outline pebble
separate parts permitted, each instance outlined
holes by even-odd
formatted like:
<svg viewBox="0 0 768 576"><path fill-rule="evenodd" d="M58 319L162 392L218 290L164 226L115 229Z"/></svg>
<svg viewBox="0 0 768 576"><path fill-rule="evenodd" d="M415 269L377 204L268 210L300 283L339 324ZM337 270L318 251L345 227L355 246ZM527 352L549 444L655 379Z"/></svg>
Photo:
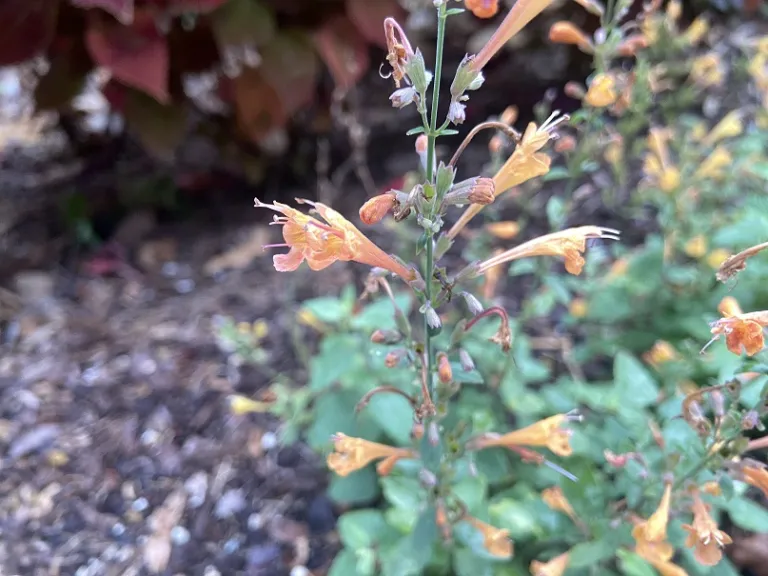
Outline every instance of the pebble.
<svg viewBox="0 0 768 576"><path fill-rule="evenodd" d="M240 546L240 543L237 538L231 538L227 540L223 546L224 553L230 555L236 553Z"/></svg>
<svg viewBox="0 0 768 576"><path fill-rule="evenodd" d="M224 493L215 505L214 515L219 519L223 519L231 517L245 509L246 503L242 489L231 489Z"/></svg>
<svg viewBox="0 0 768 576"><path fill-rule="evenodd" d="M59 426L52 424L43 424L35 427L16 438L12 443L8 453L11 459L16 459L46 447L54 441L58 437L60 430Z"/></svg>
<svg viewBox="0 0 768 576"><path fill-rule="evenodd" d="M205 501L208 488L208 477L206 473L201 471L193 473L185 482L184 485L185 489L189 495L188 504L190 508L195 509L203 505Z"/></svg>
<svg viewBox="0 0 768 576"><path fill-rule="evenodd" d="M173 543L178 546L182 546L188 543L190 539L190 532L183 526L177 526L179 525L173 527L170 533L170 537Z"/></svg>
<svg viewBox="0 0 768 576"><path fill-rule="evenodd" d="M125 525L119 522L118 522L113 525L111 529L111 533L116 537L120 537L121 536L125 533L126 529Z"/></svg>
<svg viewBox="0 0 768 576"><path fill-rule="evenodd" d="M187 294L193 291L195 287L195 282L190 279L182 279L175 282L174 286L177 292L181 294Z"/></svg>
<svg viewBox="0 0 768 576"><path fill-rule="evenodd" d="M268 451L274 448L278 445L278 440L277 435L273 432L269 431L264 433L261 439L261 445L264 450Z"/></svg>
<svg viewBox="0 0 768 576"><path fill-rule="evenodd" d="M140 497L133 502L131 506L133 510L138 512L142 512L148 509L149 503L147 499L143 497Z"/></svg>
<svg viewBox="0 0 768 576"><path fill-rule="evenodd" d="M292 568L290 572L290 576L310 576L310 571L305 566L297 565Z"/></svg>
<svg viewBox="0 0 768 576"><path fill-rule="evenodd" d="M262 515L258 513L254 513L248 516L247 523L247 527L249 531L256 531L260 529L264 526L264 519Z"/></svg>
<svg viewBox="0 0 768 576"><path fill-rule="evenodd" d="M247 550L246 557L247 565L252 568L260 568L265 566L272 562L277 561L280 557L280 549L275 543L269 542L262 545L253 546Z"/></svg>
<svg viewBox="0 0 768 576"><path fill-rule="evenodd" d="M204 575L202 576L221 576L221 574L217 568L211 565L208 565L204 570Z"/></svg>

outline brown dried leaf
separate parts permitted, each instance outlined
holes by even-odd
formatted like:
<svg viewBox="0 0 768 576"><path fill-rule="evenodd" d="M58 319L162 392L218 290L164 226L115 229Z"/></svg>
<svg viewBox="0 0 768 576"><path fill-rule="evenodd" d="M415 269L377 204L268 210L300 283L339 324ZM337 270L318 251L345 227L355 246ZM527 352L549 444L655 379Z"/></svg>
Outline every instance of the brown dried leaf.
<svg viewBox="0 0 768 576"><path fill-rule="evenodd" d="M386 49L387 46L382 24L387 17L398 19L402 16L403 10L396 0L346 0L346 12L350 19L367 41Z"/></svg>
<svg viewBox="0 0 768 576"><path fill-rule="evenodd" d="M313 36L314 43L318 52L333 76L337 88L344 92L348 90L358 82L368 69L370 64L368 54L367 46L363 38L349 19L343 16L338 16L327 21Z"/></svg>

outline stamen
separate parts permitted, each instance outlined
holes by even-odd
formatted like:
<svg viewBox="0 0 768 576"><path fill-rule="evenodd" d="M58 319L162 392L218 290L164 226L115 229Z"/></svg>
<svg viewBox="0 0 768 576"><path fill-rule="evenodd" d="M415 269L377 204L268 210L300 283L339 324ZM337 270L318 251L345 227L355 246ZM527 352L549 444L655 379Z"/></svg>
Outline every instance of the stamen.
<svg viewBox="0 0 768 576"><path fill-rule="evenodd" d="M578 477L577 477L563 468L556 464L548 460L544 460L544 464L551 469L559 473L570 480L574 482L578 482Z"/></svg>
<svg viewBox="0 0 768 576"><path fill-rule="evenodd" d="M326 233L330 234L342 239L344 238L344 233L335 229L328 225L313 220L308 222L304 229L311 225L321 229ZM327 236L322 239L327 239Z"/></svg>
<svg viewBox="0 0 768 576"><path fill-rule="evenodd" d="M274 244L267 244L262 246L263 250L270 248L289 247L290 245L286 243L278 243Z"/></svg>

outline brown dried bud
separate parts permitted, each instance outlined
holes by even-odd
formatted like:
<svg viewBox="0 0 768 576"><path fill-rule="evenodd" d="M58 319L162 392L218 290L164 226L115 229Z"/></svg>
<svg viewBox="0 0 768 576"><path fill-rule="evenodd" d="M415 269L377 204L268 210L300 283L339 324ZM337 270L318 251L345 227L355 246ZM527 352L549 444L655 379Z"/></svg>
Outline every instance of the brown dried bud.
<svg viewBox="0 0 768 576"><path fill-rule="evenodd" d="M717 417L721 418L725 413L725 399L723 393L718 390L713 390L709 395L709 399L714 413Z"/></svg>
<svg viewBox="0 0 768 576"><path fill-rule="evenodd" d="M492 178L482 177L478 177L475 181L469 192L469 202L473 204L486 205L493 203L495 196L495 185Z"/></svg>
<svg viewBox="0 0 768 576"><path fill-rule="evenodd" d="M404 350L393 350L388 353L385 357L385 366L389 368L393 368L397 366L404 354Z"/></svg>
<svg viewBox="0 0 768 576"><path fill-rule="evenodd" d="M370 340L372 343L383 344L394 344L402 340L402 335L399 331L395 330L385 330L377 329L371 336Z"/></svg>
<svg viewBox="0 0 768 576"><path fill-rule="evenodd" d="M359 211L360 218L365 224L370 225L380 222L395 206L397 202L395 194L386 193L375 196L371 198L363 204Z"/></svg>
<svg viewBox="0 0 768 576"><path fill-rule="evenodd" d="M452 369L448 358L445 353L439 353L437 358L438 362L438 374L440 381L444 384L448 384L453 380Z"/></svg>
<svg viewBox="0 0 768 576"><path fill-rule="evenodd" d="M422 439L424 434L424 425L419 422L415 422L412 427L411 434L411 438L418 440Z"/></svg>
<svg viewBox="0 0 768 576"><path fill-rule="evenodd" d="M617 53L621 56L630 57L628 56L633 56L640 50L648 47L648 41L645 35L641 33L634 34L627 37L620 43L617 49Z"/></svg>
<svg viewBox="0 0 768 576"><path fill-rule="evenodd" d="M559 153L568 152L573 151L576 147L576 139L570 135L566 135L561 137L555 142L554 146L554 150Z"/></svg>
<svg viewBox="0 0 768 576"><path fill-rule="evenodd" d="M567 83L564 88L564 93L568 96L572 98L581 100L586 94L586 90L581 84L572 81Z"/></svg>
<svg viewBox="0 0 768 576"><path fill-rule="evenodd" d="M510 126L516 122L518 115L518 108L515 106L508 106L502 113L500 117L500 121L506 125Z"/></svg>

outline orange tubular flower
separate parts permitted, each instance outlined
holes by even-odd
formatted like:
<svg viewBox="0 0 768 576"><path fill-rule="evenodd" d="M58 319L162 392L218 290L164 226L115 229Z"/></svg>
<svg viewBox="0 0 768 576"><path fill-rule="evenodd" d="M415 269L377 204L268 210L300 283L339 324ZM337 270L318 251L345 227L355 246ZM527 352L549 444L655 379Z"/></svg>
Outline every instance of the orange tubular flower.
<svg viewBox="0 0 768 576"><path fill-rule="evenodd" d="M569 516L572 520L576 521L577 517L570 503L566 498L561 488L556 486L546 489L542 491L542 499L547 505L551 509L562 512Z"/></svg>
<svg viewBox="0 0 768 576"><path fill-rule="evenodd" d="M522 258L537 256L558 256L564 258L566 270L573 275L579 275L583 268L585 261L581 254L586 250L586 239L599 238L618 240L620 232L614 229L592 226L584 226L582 227L572 228L539 237L496 255L480 263L478 269L478 273L484 273L498 265Z"/></svg>
<svg viewBox="0 0 768 576"><path fill-rule="evenodd" d="M649 153L645 157L643 170L647 180L656 185L664 192L672 192L680 185L681 177L679 171L670 160L669 152L667 146L667 141L673 136L669 129L651 128L648 138Z"/></svg>
<svg viewBox="0 0 768 576"><path fill-rule="evenodd" d="M551 26L549 32L549 40L555 43L576 45L584 52L590 54L594 52L594 47L591 40L579 27L568 21L558 21Z"/></svg>
<svg viewBox="0 0 768 576"><path fill-rule="evenodd" d="M762 467L744 466L741 471L745 482L761 490L767 498L768 496L768 470Z"/></svg>
<svg viewBox="0 0 768 576"><path fill-rule="evenodd" d="M689 533L686 543L686 547L694 547L694 557L700 563L707 566L715 566L722 558L722 549L725 545L733 543L731 537L724 532L719 530L716 523L709 514L709 508L701 499L697 490L693 497L692 511L694 516L692 525L684 524L682 528Z"/></svg>
<svg viewBox="0 0 768 576"><path fill-rule="evenodd" d="M732 164L733 160L729 152L723 146L717 146L710 154L700 165L694 173L694 177L705 179L721 180L725 175L727 168Z"/></svg>
<svg viewBox="0 0 768 576"><path fill-rule="evenodd" d="M763 350L765 345L763 328L768 325L768 311L759 311L722 318L710 324L714 341L724 334L726 338L726 343L728 350L735 354L740 355L743 347L749 357Z"/></svg>
<svg viewBox="0 0 768 576"><path fill-rule="evenodd" d="M498 0L465 0L465 7L477 17L483 19L491 18L497 14L498 10Z"/></svg>
<svg viewBox="0 0 768 576"><path fill-rule="evenodd" d="M738 302L734 297L730 296L725 296L721 301L718 306L718 312L724 317L730 317L739 315L744 313L743 312Z"/></svg>
<svg viewBox="0 0 768 576"><path fill-rule="evenodd" d="M657 367L662 364L676 359L678 356L676 349L667 341L660 340L656 341L651 349L643 355L643 359L649 364L655 367Z"/></svg>
<svg viewBox="0 0 768 576"><path fill-rule="evenodd" d="M554 129L563 122L568 120L568 116L561 116L556 112L549 117L539 128L531 121L522 137L520 142L505 163L494 176L495 197L524 182L547 173L550 168L551 158L540 151L554 136ZM468 207L459 219L448 232L447 236L453 240L459 233L474 216L482 210L483 205L473 205Z"/></svg>
<svg viewBox="0 0 768 576"><path fill-rule="evenodd" d="M589 105L596 108L601 108L609 106L615 103L619 96L617 89L615 76L609 74L599 74L594 77L583 100Z"/></svg>
<svg viewBox="0 0 768 576"><path fill-rule="evenodd" d="M545 563L536 560L532 561L529 568L530 570L531 576L562 576L567 568L569 560L569 552L565 552Z"/></svg>
<svg viewBox="0 0 768 576"><path fill-rule="evenodd" d="M374 460L381 460L377 466L377 472L383 476L388 475L398 460L406 458L412 458L416 456L413 450L393 447L378 443L372 442L359 438L349 437L342 433L338 433L333 436L334 446L334 452L327 456L327 466L339 476L346 476L352 472L362 469Z"/></svg>
<svg viewBox="0 0 768 576"><path fill-rule="evenodd" d="M464 520L478 530L483 535L483 544L486 550L492 555L501 558L510 558L513 554L513 544L509 537L509 531L505 529L500 529L481 521L476 518L469 516L465 516Z"/></svg>
<svg viewBox="0 0 768 576"><path fill-rule="evenodd" d="M474 71L480 71L503 46L536 16L551 4L553 0L518 0L513 6L498 28L480 51L471 62L471 66Z"/></svg>
<svg viewBox="0 0 768 576"><path fill-rule="evenodd" d="M371 198L363 204L359 211L359 215L362 221L366 224L371 225L379 222L396 206L397 202L395 195L391 193L386 193L377 195Z"/></svg>
<svg viewBox="0 0 768 576"><path fill-rule="evenodd" d="M664 576L687 576L687 572L670 561L674 554L674 549L666 540L666 531L669 518L672 485L667 483L660 503L656 511L646 520L642 521L635 526L632 532L633 537L636 541L635 552L643 558L655 568Z"/></svg>
<svg viewBox="0 0 768 576"><path fill-rule="evenodd" d="M500 436L495 434L487 434L479 437L470 442L471 448L477 450L495 446L504 447L516 447L520 446L535 447L546 447L554 453L560 456L568 456L573 452L570 444L571 430L560 426L571 420L578 420L581 416L570 416L566 414L560 414L539 421L527 427Z"/></svg>
<svg viewBox="0 0 768 576"><path fill-rule="evenodd" d="M384 252L339 213L323 204L297 198L297 202L311 205L327 223L320 221L286 205L275 202L271 206L255 199L255 206L272 210L282 214L274 218L274 224L282 225L285 243L272 246L285 246L290 248L288 253L273 256L274 268L279 271L295 271L305 259L312 270L322 270L336 261L354 261L374 267L380 267L398 275L406 281L413 281L416 277L415 272Z"/></svg>

